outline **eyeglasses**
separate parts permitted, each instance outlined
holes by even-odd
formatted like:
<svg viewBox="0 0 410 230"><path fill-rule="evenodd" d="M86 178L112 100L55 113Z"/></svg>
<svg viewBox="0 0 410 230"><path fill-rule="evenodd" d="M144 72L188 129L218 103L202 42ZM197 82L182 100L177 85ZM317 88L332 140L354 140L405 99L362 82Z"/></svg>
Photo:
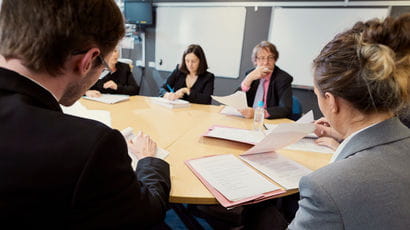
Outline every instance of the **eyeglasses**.
<svg viewBox="0 0 410 230"><path fill-rule="evenodd" d="M256 59L259 61L266 61L264 60L271 61L272 61L276 58L273 56L269 56L265 57L257 57Z"/></svg>
<svg viewBox="0 0 410 230"><path fill-rule="evenodd" d="M108 71L111 75L112 71L107 63L101 55L98 56L98 57L102 63L104 67L103 71Z"/></svg>
<svg viewBox="0 0 410 230"><path fill-rule="evenodd" d="M101 55L102 54L98 55L99 60L100 60L104 67L103 71L108 71L111 75L112 71L107 63ZM72 55L86 54L84 53L88 52L88 50L84 50L82 51L76 51L72 52Z"/></svg>

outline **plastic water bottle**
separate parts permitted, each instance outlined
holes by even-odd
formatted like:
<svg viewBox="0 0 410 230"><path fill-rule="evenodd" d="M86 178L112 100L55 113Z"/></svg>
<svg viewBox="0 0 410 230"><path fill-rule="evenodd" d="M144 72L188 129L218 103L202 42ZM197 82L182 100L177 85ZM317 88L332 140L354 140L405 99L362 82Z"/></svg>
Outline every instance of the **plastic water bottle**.
<svg viewBox="0 0 410 230"><path fill-rule="evenodd" d="M258 101L257 108L254 109L254 123L253 121L254 130L261 131L263 131L264 115L265 117L264 108L264 102L262 101Z"/></svg>

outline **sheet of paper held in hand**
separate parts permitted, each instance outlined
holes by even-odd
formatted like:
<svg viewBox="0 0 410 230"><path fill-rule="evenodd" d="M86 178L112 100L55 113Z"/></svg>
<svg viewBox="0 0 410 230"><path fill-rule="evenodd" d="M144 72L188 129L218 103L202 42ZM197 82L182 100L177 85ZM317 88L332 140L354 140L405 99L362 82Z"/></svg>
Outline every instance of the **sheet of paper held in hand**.
<svg viewBox="0 0 410 230"><path fill-rule="evenodd" d="M131 140L135 138L137 136L133 133L133 129L131 127L127 127L121 131L122 134L126 140ZM157 153L153 156L161 159L165 159L169 154L169 152L157 146L156 152ZM131 165L133 169L135 169L137 165L138 161L138 158L132 152L129 148L128 151L129 155L132 160Z"/></svg>
<svg viewBox="0 0 410 230"><path fill-rule="evenodd" d="M219 112L222 114L233 116L244 117L238 110L233 107L225 105L221 111Z"/></svg>
<svg viewBox="0 0 410 230"><path fill-rule="evenodd" d="M317 137L314 133L310 133L305 136L305 137L294 143L285 147L285 149L293 150L306 151L312 152L329 153L331 154L335 152L334 151L328 147L319 145L314 142ZM307 113L298 120L297 119L296 123L312 123L314 120L312 111L310 111ZM269 132L274 129L279 125L275 124L265 124L265 127L269 130L266 132Z"/></svg>
<svg viewBox="0 0 410 230"><path fill-rule="evenodd" d="M224 155L220 155L196 159L190 161L190 165L210 184L230 201L235 201L254 196L279 189L281 187L276 186L252 169L239 159L229 153Z"/></svg>
<svg viewBox="0 0 410 230"><path fill-rule="evenodd" d="M281 149L291 144L295 143L302 138L313 131L315 129L315 125L312 123L306 123L302 124L296 123L283 123L278 125L275 129L269 131L266 137L264 138L258 143L253 147L244 153L243 155L270 152Z"/></svg>
<svg viewBox="0 0 410 230"><path fill-rule="evenodd" d="M226 96L211 96L213 99L225 105L231 106L232 107L238 110L239 109L243 109L248 107L247 103L246 94L246 93L242 91L238 91L234 93L234 94Z"/></svg>
<svg viewBox="0 0 410 230"><path fill-rule="evenodd" d="M286 189L291 189L298 188L300 178L310 173L312 171L305 167L285 157L278 155L275 151L283 148L288 145L296 142L315 129L315 125L311 123L306 123L302 124L296 123L283 123L285 124L280 124L273 130L260 142L243 154L239 156L241 158L273 180L278 183Z"/></svg>
<svg viewBox="0 0 410 230"><path fill-rule="evenodd" d="M109 111L101 110L89 110L78 101L72 105L68 107L61 105L60 105L64 113L67 114L84 118L96 120L101 122L110 127L111 127L111 116Z"/></svg>

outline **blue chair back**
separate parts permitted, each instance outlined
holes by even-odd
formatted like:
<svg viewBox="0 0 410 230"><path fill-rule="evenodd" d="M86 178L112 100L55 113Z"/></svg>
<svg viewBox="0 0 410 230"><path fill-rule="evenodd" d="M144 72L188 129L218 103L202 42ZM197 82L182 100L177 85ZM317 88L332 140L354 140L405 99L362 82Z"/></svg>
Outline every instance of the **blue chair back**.
<svg viewBox="0 0 410 230"><path fill-rule="evenodd" d="M302 107L301 103L300 103L298 98L294 96L292 96L292 112L291 119L296 121L298 119L302 116Z"/></svg>

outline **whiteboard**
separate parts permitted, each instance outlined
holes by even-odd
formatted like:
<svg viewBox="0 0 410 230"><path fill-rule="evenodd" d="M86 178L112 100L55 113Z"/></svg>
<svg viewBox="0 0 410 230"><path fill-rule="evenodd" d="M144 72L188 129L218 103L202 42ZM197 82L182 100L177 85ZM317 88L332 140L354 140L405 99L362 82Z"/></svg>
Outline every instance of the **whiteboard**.
<svg viewBox="0 0 410 230"><path fill-rule="evenodd" d="M366 8L274 8L272 12L269 36L269 40L278 47L279 57L277 65L294 77L293 84L307 86L313 86L313 76L312 65L313 59L317 57L321 50L336 34L344 31L350 28L358 21L371 19L376 17L381 18L385 18L388 14L388 8L374 8L370 9Z"/></svg>
<svg viewBox="0 0 410 230"><path fill-rule="evenodd" d="M197 44L201 46L205 53L209 67L208 71L213 73L217 76L232 78L237 78L239 73L246 13L245 7L157 7L157 17L155 51L156 67L158 70L171 71L175 69L176 65L181 63L183 52L190 44Z"/></svg>

